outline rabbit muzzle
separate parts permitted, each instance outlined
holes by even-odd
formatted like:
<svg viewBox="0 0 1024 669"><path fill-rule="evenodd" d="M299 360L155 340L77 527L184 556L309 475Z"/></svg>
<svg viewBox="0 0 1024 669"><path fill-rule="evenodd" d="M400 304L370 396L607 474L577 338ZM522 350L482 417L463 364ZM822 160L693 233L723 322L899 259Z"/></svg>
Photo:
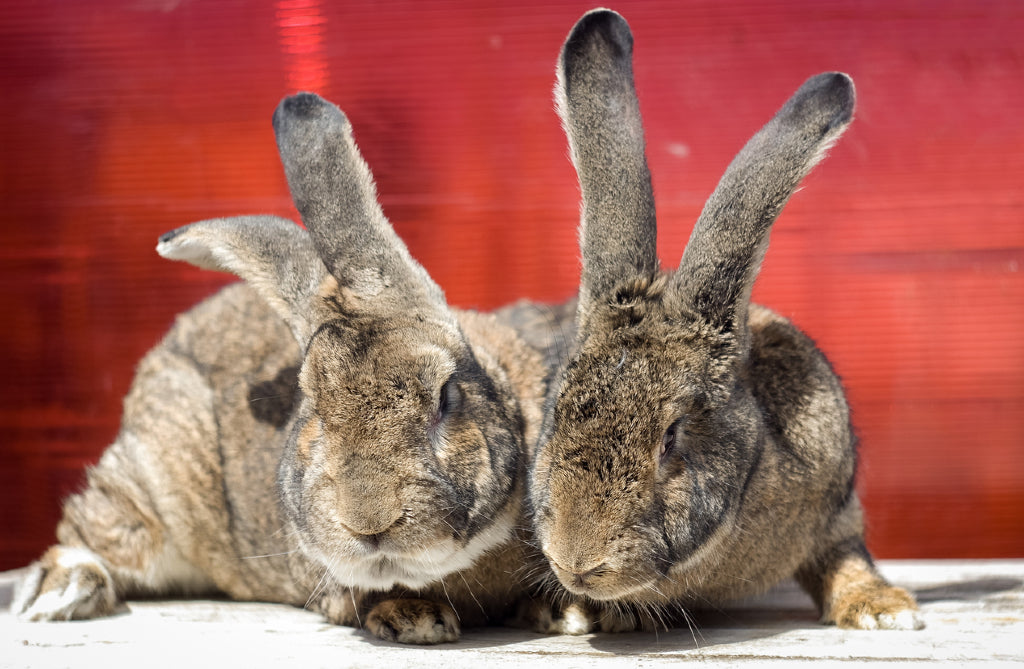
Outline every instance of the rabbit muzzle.
<svg viewBox="0 0 1024 669"><path fill-rule="evenodd" d="M554 573L564 588L570 592L597 600L617 599L642 590L650 590L655 582L664 577L671 562L665 542L652 528L645 525L641 519L625 524L603 522L594 511L584 514L579 508L566 514L555 512L550 518L551 523L541 526L541 548ZM581 525L580 518L587 518L585 525Z"/></svg>
<svg viewBox="0 0 1024 669"><path fill-rule="evenodd" d="M565 567L549 554L545 553L554 573L565 589L576 595L583 595L595 600L616 600L627 596L638 591L651 590L655 582L663 576L652 564L646 564L644 560L619 561L612 557L607 560L595 558L589 560L565 558Z"/></svg>
<svg viewBox="0 0 1024 669"><path fill-rule="evenodd" d="M326 537L320 531L315 546L306 541L305 551L326 567L337 581L343 585L365 589L388 589L398 585L414 588L422 588L452 573L469 568L485 552L511 539L519 513L517 504L509 504L483 529L473 534L454 532L446 521L436 516L417 523L415 515L407 515L382 532L371 534L354 532L339 521L331 535Z"/></svg>

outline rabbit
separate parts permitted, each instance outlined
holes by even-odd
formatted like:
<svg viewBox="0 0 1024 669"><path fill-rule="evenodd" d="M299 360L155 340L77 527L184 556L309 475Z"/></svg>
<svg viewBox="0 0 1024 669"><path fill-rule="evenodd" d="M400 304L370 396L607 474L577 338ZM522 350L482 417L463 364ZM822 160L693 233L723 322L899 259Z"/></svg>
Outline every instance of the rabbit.
<svg viewBox="0 0 1024 669"><path fill-rule="evenodd" d="M206 220L161 235L156 251L163 257L236 274L243 278L179 317L163 340L143 358L125 402L121 431L89 473L86 489L66 500L55 544L31 567L11 607L24 620L57 620L102 617L121 609L126 597L226 595L234 599L285 603L321 612L331 623L364 627L381 639L424 644L455 641L462 628L513 618L528 589L522 576L542 561L528 543L522 515L527 449L536 440L547 379L543 342L535 349L498 316L448 308L443 293L398 239L377 202L374 181L354 142L349 121L338 108L313 93L285 97L274 113L273 124L288 183L306 229L284 218L256 216Z"/></svg>
<svg viewBox="0 0 1024 669"><path fill-rule="evenodd" d="M704 207L676 271L661 271L656 253L655 206L631 64L633 39L625 19L611 10L593 10L580 18L562 46L555 94L582 192L581 241L582 267L574 350L555 383L529 476L528 496L536 542L553 568L545 586L562 599L562 617L574 631L648 629L689 619L689 611L761 593L781 580L793 576L819 607L822 621L846 628L919 628L924 626L913 597L880 576L865 545L862 511L854 486L856 448L843 386L820 349L787 319L750 301L751 288L767 249L770 227L802 179L851 122L855 99L853 82L847 75L833 72L811 77L735 157Z"/></svg>

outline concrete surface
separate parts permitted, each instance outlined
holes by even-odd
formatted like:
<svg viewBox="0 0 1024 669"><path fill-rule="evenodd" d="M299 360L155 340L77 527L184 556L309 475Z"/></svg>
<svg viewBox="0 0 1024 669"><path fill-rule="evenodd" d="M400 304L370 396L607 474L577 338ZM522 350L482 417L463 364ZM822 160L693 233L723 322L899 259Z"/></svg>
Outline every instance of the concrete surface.
<svg viewBox="0 0 1024 669"><path fill-rule="evenodd" d="M847 631L819 625L808 600L794 584L784 584L764 597L709 614L697 614L695 629L675 629L656 633L597 634L578 637L548 636L506 628L466 629L460 642L436 647L406 647L379 641L359 630L328 625L316 614L281 605L204 601L130 602L130 612L107 619L65 623L21 623L5 610L17 572L0 573L0 667L144 667L185 666L254 667L286 665L296 667L485 667L489 669L530 666L541 660L546 668L660 667L683 662L713 662L716 667L757 664L774 665L900 664L936 661L946 665L986 664L990 666L1024 664L1024 560L997 561L882 562L882 571L896 583L912 589L920 599L927 628L921 632Z"/></svg>

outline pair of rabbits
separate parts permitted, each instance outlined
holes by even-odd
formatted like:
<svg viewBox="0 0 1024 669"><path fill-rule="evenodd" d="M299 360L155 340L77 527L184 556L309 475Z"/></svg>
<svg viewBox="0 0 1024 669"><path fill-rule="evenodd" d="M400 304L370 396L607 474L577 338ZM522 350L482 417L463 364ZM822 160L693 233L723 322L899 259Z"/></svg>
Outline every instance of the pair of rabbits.
<svg viewBox="0 0 1024 669"><path fill-rule="evenodd" d="M653 197L632 73L632 35L618 13L597 9L580 18L561 50L556 95L582 189L582 274L578 302L549 308L523 302L488 315L454 309L393 231L378 203L370 171L360 156L343 113L309 92L284 99L272 122L289 187L306 229L278 217L254 216L202 221L161 236L159 254L244 278L181 316L160 344L143 359L125 403L121 433L89 474L86 489L66 501L56 544L33 565L12 606L26 620L108 616L126 597L224 594L235 599L283 602L320 611L332 623L363 626L380 638L413 643L453 641L462 627L511 621L543 632L619 631L670 624L686 611L763 591L794 575L820 608L824 621L855 628L920 628L915 600L880 577L864 545L861 511L854 488L855 444L842 387L821 352L786 319L748 301L775 218L800 181L851 121L855 95L850 78L833 72L810 78L738 154L706 204L676 272L659 270Z"/></svg>

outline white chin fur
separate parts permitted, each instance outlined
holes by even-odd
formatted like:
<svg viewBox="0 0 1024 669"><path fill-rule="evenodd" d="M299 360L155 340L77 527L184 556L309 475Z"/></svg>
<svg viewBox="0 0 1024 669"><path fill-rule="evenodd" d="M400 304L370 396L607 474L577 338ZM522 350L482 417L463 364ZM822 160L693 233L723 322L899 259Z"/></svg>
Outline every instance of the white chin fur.
<svg viewBox="0 0 1024 669"><path fill-rule="evenodd" d="M513 520L517 510L513 507L507 510L487 528L475 536L463 547L450 538L423 550L414 556L390 556L381 554L355 558L343 555L328 556L321 555L320 560L329 570L339 584L349 587L374 590L386 590L398 585L414 589L422 588L441 579L450 574L469 568L484 553L510 539L513 527Z"/></svg>

